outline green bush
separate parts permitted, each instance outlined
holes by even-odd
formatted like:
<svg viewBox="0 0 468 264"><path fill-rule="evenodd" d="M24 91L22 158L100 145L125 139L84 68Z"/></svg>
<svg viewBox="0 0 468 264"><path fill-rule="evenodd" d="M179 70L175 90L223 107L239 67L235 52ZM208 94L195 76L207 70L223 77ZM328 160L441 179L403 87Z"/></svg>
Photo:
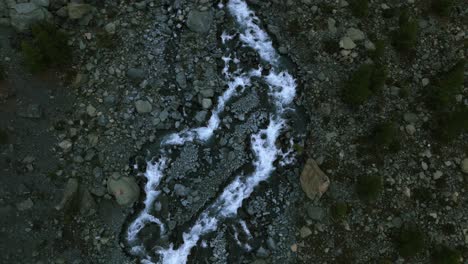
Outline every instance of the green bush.
<svg viewBox="0 0 468 264"><path fill-rule="evenodd" d="M354 0L350 1L349 5L351 9L352 14L356 17L362 18L367 17L367 16L369 12L369 5L368 0Z"/></svg>
<svg viewBox="0 0 468 264"><path fill-rule="evenodd" d="M356 191L360 199L365 200L363 201L369 202L373 201L378 198L382 190L382 180L381 176L377 175L368 175L366 176L360 176L357 181L356 187Z"/></svg>
<svg viewBox="0 0 468 264"><path fill-rule="evenodd" d="M332 218L336 220L340 220L346 217L348 213L348 207L347 203L343 202L338 202L333 205L332 205L330 209Z"/></svg>
<svg viewBox="0 0 468 264"><path fill-rule="evenodd" d="M345 102L352 105L358 105L362 104L368 100L372 94L377 92L381 89L385 82L387 76L387 72L386 67L381 65L377 65L363 64L358 69L351 77L346 84L344 88L344 92L343 97Z"/></svg>
<svg viewBox="0 0 468 264"><path fill-rule="evenodd" d="M106 32L101 32L102 33L98 33L96 36L97 43L96 44L98 48L100 48L111 49L117 46L118 39L116 35L112 35Z"/></svg>
<svg viewBox="0 0 468 264"><path fill-rule="evenodd" d="M23 41L21 45L22 52L24 56L25 62L29 69L33 72L37 72L45 70L50 67L61 67L70 63L71 59L71 50L68 45L68 39L67 35L59 31L54 25L46 23L40 23L32 27L32 41Z"/></svg>
<svg viewBox="0 0 468 264"><path fill-rule="evenodd" d="M434 13L435 13L440 16L449 16L450 12L450 10L452 7L454 3L453 0L432 0L431 7Z"/></svg>
<svg viewBox="0 0 468 264"><path fill-rule="evenodd" d="M461 253L457 250L449 247L445 245L440 245L435 248L435 249L432 254L432 263L437 264L461 264Z"/></svg>
<svg viewBox="0 0 468 264"><path fill-rule="evenodd" d="M435 82L429 90L428 99L427 103L429 107L435 110L442 110L449 107L454 104L455 99L455 95L461 92L464 82L464 75L465 61L466 60L462 59L455 64L448 72L439 75L439 76Z"/></svg>
<svg viewBox="0 0 468 264"><path fill-rule="evenodd" d="M416 255L420 252L425 248L425 236L422 231L418 228L414 226L410 225L411 226L406 226L401 229L395 241L399 254L404 257L411 257Z"/></svg>
<svg viewBox="0 0 468 264"><path fill-rule="evenodd" d="M411 17L408 10L403 10L400 15L399 20L399 30L393 33L393 43L397 50L402 52L406 52L414 48L417 42L418 26L417 21Z"/></svg>

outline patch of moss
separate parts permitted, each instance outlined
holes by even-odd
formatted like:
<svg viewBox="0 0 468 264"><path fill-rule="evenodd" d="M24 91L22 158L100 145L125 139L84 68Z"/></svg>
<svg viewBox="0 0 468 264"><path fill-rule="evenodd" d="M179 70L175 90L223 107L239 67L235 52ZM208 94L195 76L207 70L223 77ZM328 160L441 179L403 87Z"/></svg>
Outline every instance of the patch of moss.
<svg viewBox="0 0 468 264"><path fill-rule="evenodd" d="M33 72L39 72L51 67L61 67L69 64L71 60L71 50L68 44L68 38L66 34L58 30L54 25L47 23L42 23L32 26L32 41L23 41L21 44L21 48L27 67Z"/></svg>
<svg viewBox="0 0 468 264"><path fill-rule="evenodd" d="M422 251L425 247L425 236L423 232L417 227L413 225L407 225L402 228L397 236L395 240L395 244L398 251L401 256L406 257L411 257L416 255Z"/></svg>
<svg viewBox="0 0 468 264"><path fill-rule="evenodd" d="M452 0L432 0L431 7L432 11L438 15L444 17L449 16L450 12L451 9L454 3L454 1Z"/></svg>
<svg viewBox="0 0 468 264"><path fill-rule="evenodd" d="M383 87L387 78L388 72L386 66L378 64L374 66L371 77L370 89L371 89L373 93L376 93L380 91Z"/></svg>
<svg viewBox="0 0 468 264"><path fill-rule="evenodd" d="M367 176L362 176L358 177L356 185L356 191L360 199L367 202L371 202L377 199L380 194L382 190L382 177L378 175L365 175Z"/></svg>
<svg viewBox="0 0 468 264"><path fill-rule="evenodd" d="M442 110L447 108L451 106L455 103L455 95L461 92L464 82L464 78L465 60L461 59L448 71L439 75L434 83L429 90L427 99L427 103L430 108L434 110Z"/></svg>
<svg viewBox="0 0 468 264"><path fill-rule="evenodd" d="M387 150L397 150L399 147L400 132L396 124L392 122L386 122L379 124L375 127L372 138L372 142L375 146L378 151Z"/></svg>
<svg viewBox="0 0 468 264"><path fill-rule="evenodd" d="M367 17L369 13L369 1L367 0L351 0L349 4L352 13L355 17L362 18Z"/></svg>
<svg viewBox="0 0 468 264"><path fill-rule="evenodd" d="M329 39L322 41L322 46L323 50L329 54L333 54L339 52L340 50L339 44L337 41Z"/></svg>
<svg viewBox="0 0 468 264"><path fill-rule="evenodd" d="M348 214L348 204L344 202L338 202L331 206L330 211L332 218L336 220L340 220L345 218Z"/></svg>
<svg viewBox="0 0 468 264"><path fill-rule="evenodd" d="M417 41L418 29L418 25L416 20L410 16L409 10L405 9L400 13L399 22L399 29L393 33L393 44L398 51L403 52L407 52L413 49L416 45Z"/></svg>
<svg viewBox="0 0 468 264"><path fill-rule="evenodd" d="M431 258L432 256L432 263L437 264L460 264L462 263L461 258L462 256L460 252L456 249L455 248L451 248L445 245L438 245L433 252Z"/></svg>

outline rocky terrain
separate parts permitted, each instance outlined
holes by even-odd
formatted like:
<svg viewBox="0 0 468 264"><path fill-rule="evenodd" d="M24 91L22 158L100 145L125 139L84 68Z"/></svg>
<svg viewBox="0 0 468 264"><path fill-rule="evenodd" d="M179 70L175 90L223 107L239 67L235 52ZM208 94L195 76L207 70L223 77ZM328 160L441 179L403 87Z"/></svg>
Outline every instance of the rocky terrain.
<svg viewBox="0 0 468 264"><path fill-rule="evenodd" d="M383 1L324 1L318 0L284 1L248 0L247 4L259 18L259 25L273 40L273 45L282 57L282 66L294 76L298 85L287 127L275 144L283 151L293 149L293 162L285 165L287 157L280 156L275 163L276 169L268 180L260 184L233 217L224 219L216 231L204 236L190 254L188 263L463 263L468 259L468 210L467 206L468 154L468 91L466 86L467 10L462 1ZM240 29L225 6L228 2L169 0L137 1L0 0L0 147L2 170L0 190L1 263L137 263L141 260L128 243L126 230L144 206L147 162L157 160L162 140L171 133L206 125L226 88L223 56L236 55L238 63L229 62L228 71L261 66L268 72L271 68L257 53L239 40ZM170 148L170 163L158 188L161 192L152 209L168 228L167 236L155 226L147 226L139 234L147 248L181 246L183 234L223 191L236 175L253 171L250 136L266 126L270 111L267 86L261 78L253 78L251 85L231 98L220 118L220 127L206 143L192 142ZM64 39L58 49L63 52L42 60L48 66L38 71L34 68L25 42L41 47L41 36L30 29L45 20L59 29L52 39ZM234 39L223 43L232 34Z"/></svg>

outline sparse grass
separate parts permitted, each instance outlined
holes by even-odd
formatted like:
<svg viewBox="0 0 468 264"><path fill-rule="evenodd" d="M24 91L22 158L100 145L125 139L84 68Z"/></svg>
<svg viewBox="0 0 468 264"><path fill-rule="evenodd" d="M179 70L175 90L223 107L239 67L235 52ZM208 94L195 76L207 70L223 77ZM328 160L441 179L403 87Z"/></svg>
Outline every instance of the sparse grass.
<svg viewBox="0 0 468 264"><path fill-rule="evenodd" d="M369 13L369 1L367 0L353 0L349 2L349 5L351 9L352 14L356 17L361 18L367 17Z"/></svg>
<svg viewBox="0 0 468 264"><path fill-rule="evenodd" d="M418 29L418 25L416 20L410 16L409 10L405 9L400 13L399 22L399 29L393 33L393 44L398 51L403 52L407 52L413 49L416 45L417 41Z"/></svg>
<svg viewBox="0 0 468 264"><path fill-rule="evenodd" d="M434 110L443 110L453 105L455 101L455 95L461 92L462 87L464 83L464 75L465 61L466 60L462 59L455 64L450 70L445 73L440 74L437 79L431 87L427 99L427 103L430 108Z"/></svg>
<svg viewBox="0 0 468 264"><path fill-rule="evenodd" d="M337 202L331 206L330 211L332 218L336 220L341 220L345 218L348 214L348 204L344 202Z"/></svg>
<svg viewBox="0 0 468 264"><path fill-rule="evenodd" d="M364 103L370 98L372 94L377 93L381 89L385 82L387 76L387 72L386 67L381 65L377 65L363 64L353 74L349 80L346 84L344 89L343 98L345 102L351 105L359 105Z"/></svg>
<svg viewBox="0 0 468 264"><path fill-rule="evenodd" d="M432 11L438 15L444 17L449 16L450 12L451 9L454 3L454 1L452 0L432 0L431 7Z"/></svg>
<svg viewBox="0 0 468 264"><path fill-rule="evenodd" d="M409 225L403 227L400 231L395 240L396 247L400 255L404 257L411 257L416 255L422 251L425 247L425 236L421 230L417 227L413 225Z"/></svg>
<svg viewBox="0 0 468 264"><path fill-rule="evenodd" d="M361 199L366 202L371 202L377 199L380 194L382 190L382 180L381 176L377 175L368 175L364 176L359 176L356 184L356 191L360 199Z"/></svg>
<svg viewBox="0 0 468 264"><path fill-rule="evenodd" d="M31 41L22 41L21 46L22 52L24 56L25 62L29 69L33 72L38 72L43 71L51 67L61 67L70 63L72 57L71 54L71 50L67 44L68 39L67 35L59 31L54 25L46 23L40 23L32 27L32 35L33 37Z"/></svg>
<svg viewBox="0 0 468 264"><path fill-rule="evenodd" d="M437 264L460 264L462 263L461 258L461 253L457 250L453 248L451 248L445 245L440 245L435 248L435 249L432 254L432 263Z"/></svg>

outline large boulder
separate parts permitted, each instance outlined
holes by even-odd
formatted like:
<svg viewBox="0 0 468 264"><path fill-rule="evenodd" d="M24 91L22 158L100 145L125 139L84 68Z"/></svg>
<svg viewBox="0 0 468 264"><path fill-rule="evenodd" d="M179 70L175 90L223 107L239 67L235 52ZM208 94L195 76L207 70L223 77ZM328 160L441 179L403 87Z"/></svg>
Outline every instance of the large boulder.
<svg viewBox="0 0 468 264"><path fill-rule="evenodd" d="M300 179L301 186L303 190L310 199L320 198L323 194L327 191L330 184L330 181L327 175L319 168L317 163L312 159L308 159L301 174Z"/></svg>
<svg viewBox="0 0 468 264"><path fill-rule="evenodd" d="M189 28L191 30L198 33L207 33L210 29L213 18L213 15L211 11L201 11L193 10L189 12L187 19L187 25Z"/></svg>
<svg viewBox="0 0 468 264"><path fill-rule="evenodd" d="M52 16L47 10L47 9L41 6L37 5L33 3L19 3L10 8L10 22L12 27L21 32L27 30L32 25L38 22L46 20L51 20Z"/></svg>
<svg viewBox="0 0 468 264"><path fill-rule="evenodd" d="M120 177L122 178L109 177L107 184L107 189L109 193L113 195L116 199L117 203L122 206L130 206L138 200L140 194L140 190L134 178L126 177Z"/></svg>

